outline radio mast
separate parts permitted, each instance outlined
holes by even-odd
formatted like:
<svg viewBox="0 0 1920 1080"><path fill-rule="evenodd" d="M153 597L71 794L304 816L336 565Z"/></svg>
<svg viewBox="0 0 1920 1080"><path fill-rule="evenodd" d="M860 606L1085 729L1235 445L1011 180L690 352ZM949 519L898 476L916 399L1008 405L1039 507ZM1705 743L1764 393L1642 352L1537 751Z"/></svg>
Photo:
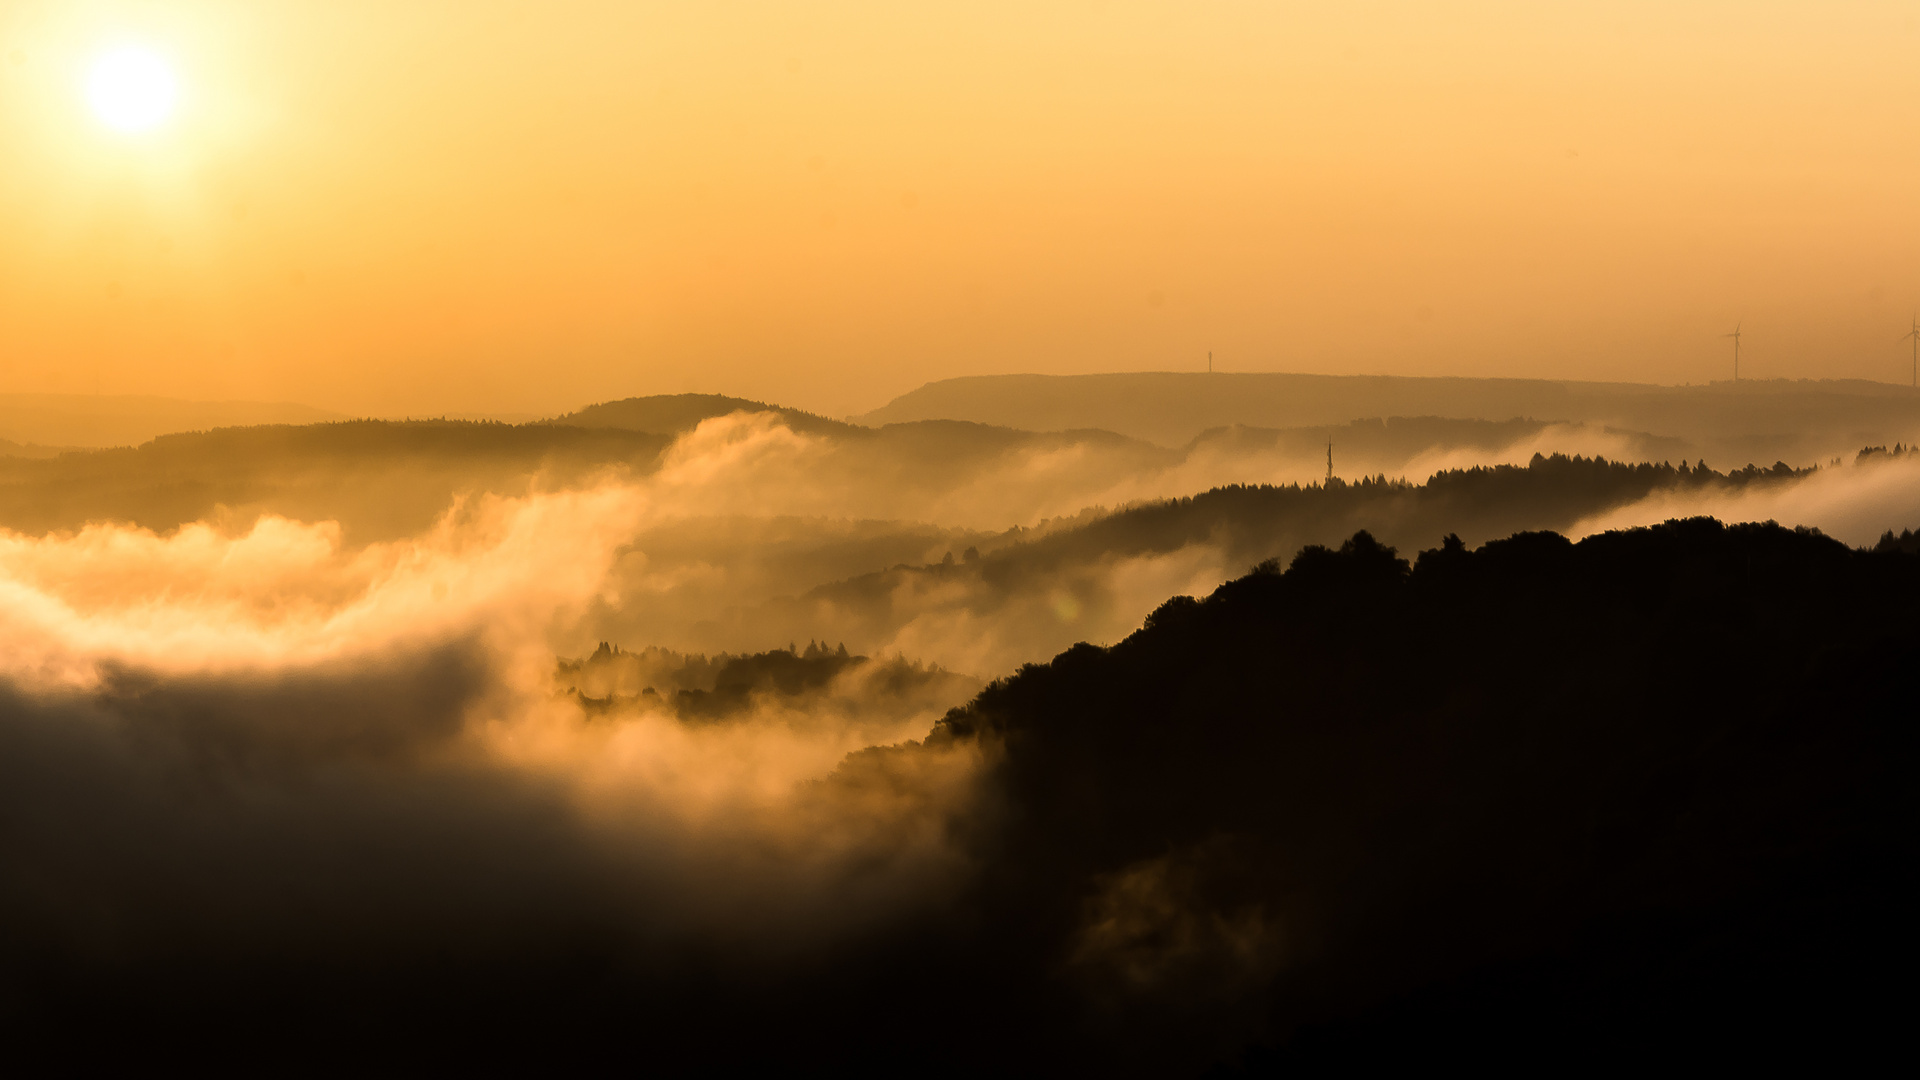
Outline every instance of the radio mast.
<svg viewBox="0 0 1920 1080"><path fill-rule="evenodd" d="M1903 336L1901 340L1913 339L1913 364L1912 385L1920 388L1920 315L1916 315L1911 321L1911 328L1908 334Z"/></svg>

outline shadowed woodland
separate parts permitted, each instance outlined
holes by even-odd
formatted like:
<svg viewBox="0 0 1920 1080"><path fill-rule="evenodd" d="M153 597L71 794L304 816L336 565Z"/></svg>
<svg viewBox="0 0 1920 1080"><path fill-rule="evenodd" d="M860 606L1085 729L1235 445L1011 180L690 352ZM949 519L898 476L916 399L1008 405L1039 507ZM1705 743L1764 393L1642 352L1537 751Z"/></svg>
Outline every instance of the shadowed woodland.
<svg viewBox="0 0 1920 1080"><path fill-rule="evenodd" d="M1704 1062L1848 1061L1891 1048L1903 918L1913 891L1911 686L1920 561L1900 551L1857 551L1809 531L1696 519L1571 542L1551 533L1523 533L1472 549L1452 538L1409 561L1365 533L1261 566L1201 599L1177 596L1113 648L1080 645L989 686L920 741L851 755L820 791L874 791L912 782L919 759L971 745L988 761L980 799L943 826L972 868L957 887L812 956L716 966L706 943L636 936L611 910L528 896L509 952L452 953L408 963L349 944L391 937L396 911L313 912L324 924L366 922L322 963L268 934L243 951L176 956L137 947L162 914L126 911L122 948L55 993L19 996L34 965L11 964L14 1029L41 1033L109 1015L126 1040L179 1040L199 1016L219 1015L237 1040L296 1039L347 1056L370 1039L410 1042L419 1061L555 1061L644 1045L647 1068L708 1070L797 1062L840 1071L1275 1075L1456 1061L1522 1067L1697 1059ZM41 905L86 897L80 880L54 895L14 877L4 894L10 928L33 926ZM777 687L784 668L852 663L818 647L740 659ZM12 783L2 788L15 851L38 831ZM445 913L484 935L497 917L459 900ZM5 756L18 771L47 751L15 737ZM62 959L9 934L11 955ZM616 664L611 648L572 670ZM428 854L457 883L471 872ZM200 872L227 873L215 848Z"/></svg>

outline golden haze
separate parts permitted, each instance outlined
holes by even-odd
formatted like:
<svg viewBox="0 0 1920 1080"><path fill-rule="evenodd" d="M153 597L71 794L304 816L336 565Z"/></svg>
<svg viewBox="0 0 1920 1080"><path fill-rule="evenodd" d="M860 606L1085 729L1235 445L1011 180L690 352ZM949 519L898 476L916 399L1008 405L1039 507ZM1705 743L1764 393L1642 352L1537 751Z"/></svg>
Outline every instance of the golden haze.
<svg viewBox="0 0 1920 1080"><path fill-rule="evenodd" d="M0 6L0 373L7 390L292 399L350 412L553 411L626 394L717 389L839 414L869 408L928 379L967 373L1199 368L1211 348L1224 369L1543 376L1676 382L1728 376L1723 332L1744 319L1743 375L1905 379L1899 335L1920 295L1920 147L1912 136L1920 83L1920 10L1910 3L1110 3L915 5L880 3L9 3ZM166 130L132 139L90 118L81 85L88 59L121 40L149 44L179 72L180 108Z"/></svg>

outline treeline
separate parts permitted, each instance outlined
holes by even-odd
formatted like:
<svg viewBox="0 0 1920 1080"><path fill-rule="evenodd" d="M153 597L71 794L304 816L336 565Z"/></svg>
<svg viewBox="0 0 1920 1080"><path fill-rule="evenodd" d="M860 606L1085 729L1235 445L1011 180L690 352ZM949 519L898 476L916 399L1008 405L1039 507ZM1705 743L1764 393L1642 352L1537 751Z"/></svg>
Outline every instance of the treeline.
<svg viewBox="0 0 1920 1080"><path fill-rule="evenodd" d="M559 659L554 675L556 686L589 698L631 697L649 690L669 696L684 690L711 690L721 669L740 657L730 654L682 653L658 647L647 647L637 651L622 649L618 644L602 641L591 655L578 659Z"/></svg>
<svg viewBox="0 0 1920 1080"><path fill-rule="evenodd" d="M985 572L992 573L998 564L1019 561L1036 565L1084 561L1088 556L1171 551L1198 541L1224 543L1250 563L1315 542L1295 537L1335 530L1341 536L1363 527L1412 545L1419 537L1459 533L1482 539L1518 531L1506 523L1514 519L1533 529L1563 528L1580 519L1670 488L1739 490L1752 484L1791 481L1816 472L1779 463L1765 469L1751 465L1722 474L1700 463L1629 463L1597 457L1536 454L1526 466L1498 465L1439 471L1422 483L1380 475L1310 484L1225 486L1196 495L1131 507L1068 532L1057 533L985 558Z"/></svg>
<svg viewBox="0 0 1920 1080"><path fill-rule="evenodd" d="M1920 554L1920 533L1904 528L1897 536L1890 530L1885 531L1875 546L1874 550L1883 553L1896 552L1908 554Z"/></svg>
<svg viewBox="0 0 1920 1080"><path fill-rule="evenodd" d="M1385 471L1390 475L1405 473L1407 465L1428 453L1463 450L1496 453L1529 438L1538 437L1552 425L1544 421L1520 418L1497 421L1424 415L1369 417L1342 424L1278 429L1243 426L1219 428L1201 433L1185 446L1187 455L1209 451L1275 451L1299 460L1316 461L1331 448L1337 471L1349 474ZM1563 424L1563 435L1577 431L1614 438L1636 459L1676 458L1694 454L1693 444L1684 439L1618 430L1600 425Z"/></svg>
<svg viewBox="0 0 1920 1080"><path fill-rule="evenodd" d="M1896 442L1891 449L1884 445L1870 446L1863 448L1856 456L1856 463L1880 459L1892 460L1902 458L1920 449Z"/></svg>
<svg viewBox="0 0 1920 1080"><path fill-rule="evenodd" d="M685 654L652 646L633 653L605 641L587 658L557 662L554 685L577 702L592 717L655 705L669 708L683 721L714 721L746 715L758 704L773 703L789 708L804 708L849 673L859 677L859 686L847 688L855 705L889 707L946 695L949 702L965 696L981 685L977 680L899 656L879 660L850 653L844 645L809 640L808 645L748 654Z"/></svg>
<svg viewBox="0 0 1920 1080"><path fill-rule="evenodd" d="M1526 466L1502 465L1442 471L1422 483L1381 476L1307 484L1226 486L1192 496L1142 504L1040 535L1018 528L980 543L980 558L918 566L904 564L835 582L735 617L784 635L833 615L832 632L850 640L883 642L926 609L906 599L924 596L977 614L995 612L1036 595L1069 594L1080 617L1057 625L1051 651L1069 644L1115 604L1105 568L1118 560L1170 554L1198 544L1217 548L1227 567L1244 567L1315 544L1334 543L1364 528L1390 545L1413 547L1452 533L1473 544L1525 530L1566 530L1581 520L1662 490L1737 491L1751 486L1793 482L1815 471L1779 464L1718 472L1700 462L1631 463L1557 454L1535 456ZM1116 613L1132 625L1139 612Z"/></svg>

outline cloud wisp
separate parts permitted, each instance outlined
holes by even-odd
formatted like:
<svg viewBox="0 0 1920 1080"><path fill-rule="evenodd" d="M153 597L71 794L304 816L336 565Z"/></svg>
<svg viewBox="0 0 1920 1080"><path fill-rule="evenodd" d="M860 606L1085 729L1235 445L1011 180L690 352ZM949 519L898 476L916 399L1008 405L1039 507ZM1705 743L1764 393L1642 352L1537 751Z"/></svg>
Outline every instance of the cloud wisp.
<svg viewBox="0 0 1920 1080"><path fill-rule="evenodd" d="M1783 525L1814 527L1853 546L1871 546L1886 530L1898 531L1920 525L1920 455L1863 455L1853 463L1830 466L1793 481L1723 489L1675 488L1658 491L1641 500L1581 519L1567 534L1575 538L1611 530L1650 525L1678 518L1707 515L1725 521L1776 521Z"/></svg>
<svg viewBox="0 0 1920 1080"><path fill-rule="evenodd" d="M348 549L334 526L264 518L237 535L199 524L164 535L108 524L48 537L1 536L0 812L11 824L0 844L4 947L17 973L70 970L72 964L388 963L435 954L482 957L560 948L572 934L616 945L677 934L747 958L878 926L958 869L943 824L969 800L978 753L847 755L926 733L947 701L860 709L880 694L854 678L835 685L826 707L798 710L768 696L727 724L692 725L655 709L594 716L554 686L551 645L605 589L620 548L650 516L673 510L672 472L660 489L627 482L516 498L484 496L457 504L424 536Z"/></svg>

